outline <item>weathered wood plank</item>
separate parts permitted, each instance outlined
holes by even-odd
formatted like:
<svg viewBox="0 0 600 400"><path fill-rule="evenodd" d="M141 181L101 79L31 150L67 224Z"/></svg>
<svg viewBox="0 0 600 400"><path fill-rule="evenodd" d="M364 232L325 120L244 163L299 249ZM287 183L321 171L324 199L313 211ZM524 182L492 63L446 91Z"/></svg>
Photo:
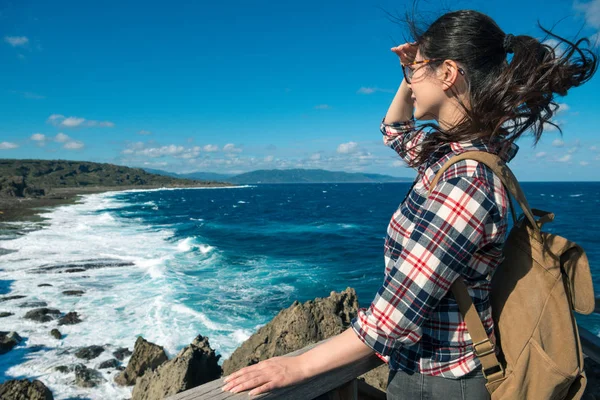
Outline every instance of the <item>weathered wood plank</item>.
<svg viewBox="0 0 600 400"><path fill-rule="evenodd" d="M357 379L357 386L358 396L359 400L386 400L387 397L386 392L380 390L366 383L365 381Z"/></svg>
<svg viewBox="0 0 600 400"><path fill-rule="evenodd" d="M579 335L581 340L583 352L586 356L594 360L595 362L600 364L600 338L588 330L578 325Z"/></svg>
<svg viewBox="0 0 600 400"><path fill-rule="evenodd" d="M349 382L333 390L328 393L328 400L358 400L357 380L355 378Z"/></svg>
<svg viewBox="0 0 600 400"><path fill-rule="evenodd" d="M260 395L251 397L245 392L235 394L228 392L223 392L221 388L224 386L223 378L212 381L203 385L175 395L168 398L168 400L216 400L245 399L302 400L312 399L335 389L378 366L383 363L377 356L373 355L366 358L359 360L353 364L347 365L312 378L297 385L291 386ZM329 339L313 344L294 352L290 353L285 356L295 356L303 353L329 340Z"/></svg>

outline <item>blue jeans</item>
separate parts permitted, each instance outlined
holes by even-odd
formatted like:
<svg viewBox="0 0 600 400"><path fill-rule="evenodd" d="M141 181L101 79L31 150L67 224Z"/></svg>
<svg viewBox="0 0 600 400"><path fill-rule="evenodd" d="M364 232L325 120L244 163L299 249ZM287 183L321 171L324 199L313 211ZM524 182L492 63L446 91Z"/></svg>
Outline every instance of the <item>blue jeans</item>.
<svg viewBox="0 0 600 400"><path fill-rule="evenodd" d="M486 381L481 372L481 367L479 369L470 373L459 379L451 379L438 376L425 375L417 373L409 374L403 371L396 371L390 370L386 395L387 400L435 400L439 399L446 400L489 400L490 396L485 386Z"/></svg>

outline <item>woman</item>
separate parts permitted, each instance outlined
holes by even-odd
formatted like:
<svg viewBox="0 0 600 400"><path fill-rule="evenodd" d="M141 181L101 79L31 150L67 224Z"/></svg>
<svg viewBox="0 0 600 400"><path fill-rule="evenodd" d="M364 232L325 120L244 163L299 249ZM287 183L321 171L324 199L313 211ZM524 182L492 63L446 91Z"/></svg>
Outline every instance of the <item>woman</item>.
<svg viewBox="0 0 600 400"><path fill-rule="evenodd" d="M412 29L416 41L390 49L400 57L404 78L381 125L385 143L393 148L408 165L418 170L415 183L390 221L385 242L385 278L369 309L360 309L349 329L325 343L297 357L275 357L230 374L223 389L238 392L252 389L250 394L258 394L298 382L376 353L390 365L387 399L489 399L479 359L474 354L470 337L449 287L458 277L464 280L489 336L494 341L494 329L489 299L490 277L502 260L502 248L507 234L508 195L500 181L487 166L472 160L461 160L446 171L428 198L427 192L435 174L449 158L466 151L478 150L497 154L507 163L519 150L514 141L530 129L537 143L556 109L553 94L566 95L567 90L590 80L597 67L597 55L579 45L589 43L586 39L573 43L544 30L564 48L551 48L532 37L505 34L491 18L476 11L464 10L443 15L421 34ZM415 128L415 119L436 121Z"/></svg>

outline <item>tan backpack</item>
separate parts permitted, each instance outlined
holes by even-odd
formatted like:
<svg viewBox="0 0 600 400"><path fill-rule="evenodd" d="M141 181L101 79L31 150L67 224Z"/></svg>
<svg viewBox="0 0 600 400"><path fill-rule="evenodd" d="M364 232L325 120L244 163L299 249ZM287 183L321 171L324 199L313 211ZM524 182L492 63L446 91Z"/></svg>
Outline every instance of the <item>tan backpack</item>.
<svg viewBox="0 0 600 400"><path fill-rule="evenodd" d="M440 169L432 183L429 195L449 165L464 159L471 159L484 163L500 178L508 192L514 196L523 210L524 216L517 220L512 202L509 198L514 225L511 230L503 248L504 260L494 273L492 279L491 303L497 341L496 346L500 347L499 358L495 353L495 346L488 337L463 280L459 278L451 287L471 336L475 353L480 359L487 382L486 386L493 400L504 399L517 400L578 399L582 397L587 381L583 368L583 355L577 326L572 310L585 315L594 312L595 302L592 280L587 256L580 246L560 236L541 231L542 226L554 219L554 214L536 209L531 209L518 182L510 170L497 155L480 151L469 151L453 157Z"/></svg>

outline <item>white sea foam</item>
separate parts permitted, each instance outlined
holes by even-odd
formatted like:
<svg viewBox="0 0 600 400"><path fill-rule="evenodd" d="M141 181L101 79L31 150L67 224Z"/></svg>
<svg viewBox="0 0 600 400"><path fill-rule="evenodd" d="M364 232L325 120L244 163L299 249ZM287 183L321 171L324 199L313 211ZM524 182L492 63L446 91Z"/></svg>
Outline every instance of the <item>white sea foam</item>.
<svg viewBox="0 0 600 400"><path fill-rule="evenodd" d="M78 388L73 383L73 373L63 374L53 368L59 365L68 365L83 362L73 356L74 350L83 346L106 345L106 351L97 358L83 363L93 369L101 362L112 357L111 352L119 347L133 348L136 336L141 335L147 340L162 345L171 357L200 333L210 337L213 348L225 358L252 332L240 329L240 320L225 320L217 322L203 310L214 311L209 300L198 312L182 304L191 290L217 290L224 279L216 266L220 264L220 253L200 237L191 237L178 241L171 240L174 234L173 227L141 224L140 219L120 218L116 212L129 204L115 197L113 193L85 195L81 203L57 208L46 214L45 227L14 239L2 241L2 248L16 251L0 257L0 280L12 281L10 294L24 294L27 298L3 302L0 309L16 314L2 319L2 330L15 330L26 340L3 357L0 369L6 379L13 377L37 378L50 387L56 400L79 396L96 399L130 398L131 389L117 386L108 370L100 370L107 381L95 388ZM58 325L56 321L42 324L21 318L28 309L17 306L25 301L43 301L62 312L77 311L83 323L58 327L65 336L60 341L49 337L49 331ZM103 263L99 260L132 264L116 267L90 268L83 272L65 273L65 268L39 272L41 266L49 267L72 264ZM84 290L80 298L63 295L64 290ZM211 271L211 276L191 276L186 272ZM265 297L264 288L252 294L255 298ZM38 351L31 351L35 346L44 346ZM50 282L50 287L37 287Z"/></svg>

